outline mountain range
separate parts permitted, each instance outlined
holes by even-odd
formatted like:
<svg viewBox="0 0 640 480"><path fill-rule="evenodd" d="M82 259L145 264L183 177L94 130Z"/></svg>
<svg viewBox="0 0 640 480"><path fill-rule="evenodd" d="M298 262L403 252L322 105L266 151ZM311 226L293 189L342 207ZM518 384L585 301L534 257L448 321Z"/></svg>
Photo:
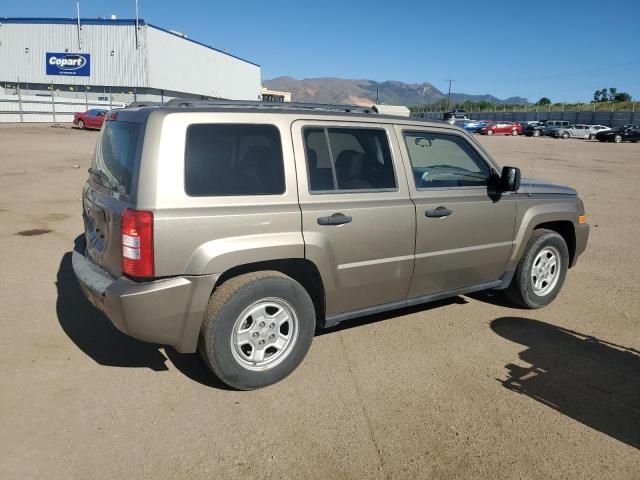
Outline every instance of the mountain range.
<svg viewBox="0 0 640 480"><path fill-rule="evenodd" d="M364 79L359 80L328 77L324 78L309 78L300 80L286 76L263 81L264 86L273 90L292 92L292 101L302 102L338 104L352 104L364 106L369 106L376 103L376 96L379 95L380 103L397 105L416 106L434 103L446 97L444 93L429 83L410 84L393 80L381 82ZM486 101L498 104L529 104L528 99L521 97L512 97L505 99L499 99L492 95L475 95L451 92L451 102L458 103L468 100L473 102Z"/></svg>

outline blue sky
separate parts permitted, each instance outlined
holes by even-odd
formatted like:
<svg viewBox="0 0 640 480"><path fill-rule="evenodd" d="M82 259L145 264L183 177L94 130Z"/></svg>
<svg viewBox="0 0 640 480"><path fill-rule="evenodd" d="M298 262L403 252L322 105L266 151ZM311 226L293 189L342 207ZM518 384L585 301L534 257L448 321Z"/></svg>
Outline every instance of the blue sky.
<svg viewBox="0 0 640 480"><path fill-rule="evenodd" d="M501 0L383 1L244 1L140 0L141 17L159 26L187 33L189 37L261 64L264 79L285 75L301 78L328 76L402 81L412 83L428 82L445 92L448 78L456 79L452 91L476 94L490 93L501 98L519 95L534 101L545 95L556 101L589 101L596 88L615 87L640 101L640 0L592 1ZM75 0L9 2L1 0L0 16L75 17ZM81 0L81 17L117 15L121 18L134 18L134 0Z"/></svg>

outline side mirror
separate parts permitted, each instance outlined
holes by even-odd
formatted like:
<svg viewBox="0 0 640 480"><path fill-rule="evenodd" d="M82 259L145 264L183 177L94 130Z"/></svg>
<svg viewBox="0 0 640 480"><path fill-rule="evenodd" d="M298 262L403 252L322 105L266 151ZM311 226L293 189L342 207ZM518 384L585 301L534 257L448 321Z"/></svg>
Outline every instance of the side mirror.
<svg viewBox="0 0 640 480"><path fill-rule="evenodd" d="M504 192L517 191L520 186L521 176L521 172L519 168L506 166L502 168L502 173L500 179L500 191Z"/></svg>

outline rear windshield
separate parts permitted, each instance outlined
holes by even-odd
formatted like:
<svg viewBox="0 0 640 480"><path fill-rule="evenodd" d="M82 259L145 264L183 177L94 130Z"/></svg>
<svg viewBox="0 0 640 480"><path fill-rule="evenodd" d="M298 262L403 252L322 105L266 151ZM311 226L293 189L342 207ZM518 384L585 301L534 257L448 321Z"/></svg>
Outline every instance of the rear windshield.
<svg viewBox="0 0 640 480"><path fill-rule="evenodd" d="M130 193L134 165L140 129L140 123L117 121L107 121L102 130L95 151L92 168L105 175L96 174L97 181L112 189L120 188L125 193Z"/></svg>

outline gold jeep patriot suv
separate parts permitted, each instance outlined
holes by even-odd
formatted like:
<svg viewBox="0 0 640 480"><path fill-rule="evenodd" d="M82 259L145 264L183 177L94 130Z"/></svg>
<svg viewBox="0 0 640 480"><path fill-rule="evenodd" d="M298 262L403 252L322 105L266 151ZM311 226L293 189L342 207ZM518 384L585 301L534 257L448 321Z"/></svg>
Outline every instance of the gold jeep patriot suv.
<svg viewBox="0 0 640 480"><path fill-rule="evenodd" d="M84 236L73 253L73 268L87 297L122 331L139 339L171 346L180 352L199 352L207 365L224 383L239 389L258 389L283 379L298 366L306 354L317 329L366 315L487 289L504 289L512 301L528 309L546 306L558 295L567 273L585 249L589 231L582 202L572 188L521 178L518 168L500 167L472 137L450 124L383 114L380 108L246 102L174 100L162 105L138 106L107 113L83 193Z"/></svg>

